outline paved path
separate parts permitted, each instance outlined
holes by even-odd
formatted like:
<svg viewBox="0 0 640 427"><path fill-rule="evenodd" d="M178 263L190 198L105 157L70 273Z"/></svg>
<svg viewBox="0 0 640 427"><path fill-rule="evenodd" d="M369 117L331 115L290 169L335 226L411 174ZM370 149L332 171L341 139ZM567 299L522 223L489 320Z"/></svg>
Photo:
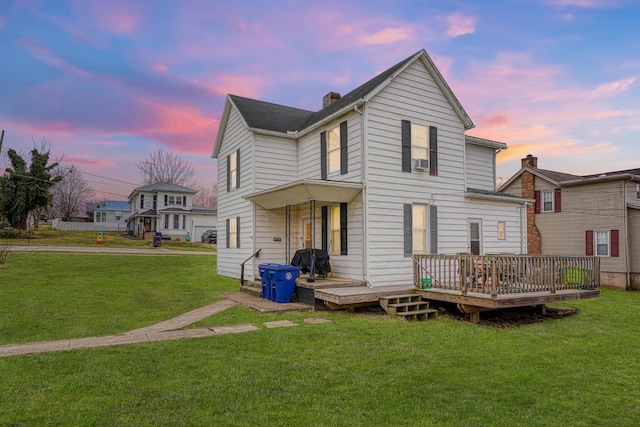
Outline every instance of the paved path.
<svg viewBox="0 0 640 427"><path fill-rule="evenodd" d="M189 312L165 321L118 335L95 337L17 344L0 345L0 357L5 357L80 349L169 340L205 337L225 334L247 332L261 329L251 324L244 324L206 328L182 329L184 327L236 305L238 303L230 299L226 299L221 301ZM297 324L287 321L267 322L264 325L268 328L288 326L296 326ZM329 320L320 318L307 318L304 323L314 324L331 322ZM292 304L279 304L281 311ZM248 297L257 300L261 300L265 303L277 304L255 297ZM261 301L254 301L252 305L261 306ZM288 309L299 311L301 309L296 306ZM241 293L229 293L233 296Z"/></svg>
<svg viewBox="0 0 640 427"><path fill-rule="evenodd" d="M29 245L9 245L10 251L23 252L54 252L77 253L101 253L124 254L144 254L167 255L183 255L187 254L198 255L216 255L216 251L181 250L171 250L164 248L150 248L146 249L140 248L121 248L105 246L87 246L83 247L65 246Z"/></svg>

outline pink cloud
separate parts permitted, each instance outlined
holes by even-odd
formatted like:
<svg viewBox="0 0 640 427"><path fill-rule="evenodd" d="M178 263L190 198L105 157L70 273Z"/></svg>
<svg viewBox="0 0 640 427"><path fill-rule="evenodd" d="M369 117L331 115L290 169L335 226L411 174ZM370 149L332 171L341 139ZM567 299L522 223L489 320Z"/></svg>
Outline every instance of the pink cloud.
<svg viewBox="0 0 640 427"><path fill-rule="evenodd" d="M86 71L71 64L58 56L49 48L36 39L30 38L23 38L18 41L18 44L26 50L29 51L32 56L53 67L61 71L78 76L86 76L90 75Z"/></svg>
<svg viewBox="0 0 640 427"><path fill-rule="evenodd" d="M73 11L78 17L82 17L84 21L88 23L87 27L98 28L103 31L119 35L131 35L139 28L140 22L140 17L144 11L140 10L141 4L129 2L124 3L114 2L87 2L83 0L72 0L69 5Z"/></svg>
<svg viewBox="0 0 640 427"><path fill-rule="evenodd" d="M204 85L219 95L225 96L230 93L252 98L257 98L262 92L267 83L265 76L249 75L242 75L224 74L217 77L215 83Z"/></svg>
<svg viewBox="0 0 640 427"><path fill-rule="evenodd" d="M475 32L476 18L465 15L459 12L457 12L447 16L445 19L447 26L446 34L450 37L458 37L467 34L471 34Z"/></svg>
<svg viewBox="0 0 640 427"><path fill-rule="evenodd" d="M606 8L615 7L620 5L620 0L549 0L548 3L555 6L564 7L592 8Z"/></svg>
<svg viewBox="0 0 640 427"><path fill-rule="evenodd" d="M103 160L96 160L79 157L69 157L65 156L63 160L65 164L79 165L95 167L110 167L114 165L111 161Z"/></svg>
<svg viewBox="0 0 640 427"><path fill-rule="evenodd" d="M636 76L631 77L599 85L596 89L592 91L589 97L592 98L596 98L602 96L607 96L621 92L627 91L633 84L636 80Z"/></svg>
<svg viewBox="0 0 640 427"><path fill-rule="evenodd" d="M412 31L410 28L405 27L403 28L385 28L376 32L368 34L364 34L359 37L360 44L367 45L375 45L395 43L410 38Z"/></svg>

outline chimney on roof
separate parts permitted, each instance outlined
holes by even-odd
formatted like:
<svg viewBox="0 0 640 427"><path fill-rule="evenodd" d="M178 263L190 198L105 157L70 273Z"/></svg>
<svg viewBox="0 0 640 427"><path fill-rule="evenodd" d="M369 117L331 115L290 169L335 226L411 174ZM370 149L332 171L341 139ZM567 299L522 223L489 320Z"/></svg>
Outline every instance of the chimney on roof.
<svg viewBox="0 0 640 427"><path fill-rule="evenodd" d="M537 169L537 157L533 156L529 153L525 158L521 159L521 166L523 167L526 165L528 165L536 169Z"/></svg>
<svg viewBox="0 0 640 427"><path fill-rule="evenodd" d="M323 109L340 99L341 95L339 93L335 92L330 92L324 96L323 99Z"/></svg>

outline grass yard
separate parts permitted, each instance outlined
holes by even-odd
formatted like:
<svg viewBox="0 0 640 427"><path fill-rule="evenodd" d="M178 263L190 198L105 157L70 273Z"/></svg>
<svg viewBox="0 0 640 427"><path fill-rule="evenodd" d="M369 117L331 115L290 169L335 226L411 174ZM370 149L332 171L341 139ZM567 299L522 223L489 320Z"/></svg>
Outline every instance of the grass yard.
<svg viewBox="0 0 640 427"><path fill-rule="evenodd" d="M638 319L640 293L604 289L601 298L567 303L580 311L574 316L512 329L497 329L443 318L427 322L408 322L388 316L339 312L295 313L264 315L237 306L202 321L197 326L253 323L259 331L197 339L160 342L0 359L0 425L97 425L156 426L160 425L405 426L636 426L640 417L640 323ZM235 283L219 279L209 271L211 260L208 256L123 257L60 255L51 262L37 257L51 255L12 254L8 265L0 268L0 292L2 339L6 342L23 342L41 334L31 330L47 326L50 340L74 332L73 324L93 310L101 320L82 330L88 333L112 333L149 324L190 308L185 306L207 304L219 297L218 291L236 288ZM112 306L86 303L86 299L103 300L97 285L75 280L72 289L67 289L67 276L84 275L91 264L116 278L99 286L120 288L112 293ZM4 279L18 267L35 266L29 278L15 284ZM266 329L264 321L287 319L297 323L296 327ZM48 300L71 299L66 307L52 314ZM311 325L301 321L316 315L331 319L331 323ZM137 279L156 269L158 279L149 285ZM138 320L128 324L120 319L128 309ZM174 307L174 298L190 300L181 307ZM111 312L117 325L107 331ZM8 338L7 329L16 329Z"/></svg>
<svg viewBox="0 0 640 427"><path fill-rule="evenodd" d="M71 231L53 230L50 223L40 223L38 230L32 230L33 238L26 239L24 238L3 238L0 232L0 246L27 245L62 246L78 246L82 247L93 246L97 246L97 239L98 233L89 231ZM152 237L153 233L147 233L146 240L129 238L124 236L120 233L114 232L105 232L101 245L105 247L130 248L148 248L152 247ZM170 249L181 250L214 251L210 244L200 242L200 236L193 236L196 240L191 242L179 241L172 241L162 240L162 247Z"/></svg>

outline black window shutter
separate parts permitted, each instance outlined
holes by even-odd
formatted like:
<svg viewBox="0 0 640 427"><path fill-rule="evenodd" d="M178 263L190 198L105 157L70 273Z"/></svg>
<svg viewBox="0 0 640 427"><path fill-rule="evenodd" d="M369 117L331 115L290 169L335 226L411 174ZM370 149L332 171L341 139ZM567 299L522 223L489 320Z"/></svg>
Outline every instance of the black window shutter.
<svg viewBox="0 0 640 427"><path fill-rule="evenodd" d="M324 205L321 209L321 224L322 250L328 251L328 207Z"/></svg>
<svg viewBox="0 0 640 427"><path fill-rule="evenodd" d="M164 197L164 206L168 206L168 195L165 194Z"/></svg>
<svg viewBox="0 0 640 427"><path fill-rule="evenodd" d="M231 188L231 176L230 172L231 166L230 155L228 155L226 160L227 166L227 177L226 175L227 181L227 192L230 192Z"/></svg>
<svg viewBox="0 0 640 427"><path fill-rule="evenodd" d="M238 149L236 153L236 188L240 188L240 150Z"/></svg>
<svg viewBox="0 0 640 427"><path fill-rule="evenodd" d="M341 250L341 255L348 255L347 244L347 214L347 203L340 203L340 228Z"/></svg>
<svg viewBox="0 0 640 427"><path fill-rule="evenodd" d="M586 256L593 256L594 254L594 247L593 242L594 234L593 230L587 230L585 234L586 242L586 248L585 253L586 251Z"/></svg>
<svg viewBox="0 0 640 427"><path fill-rule="evenodd" d="M320 145L321 167L321 179L326 181L327 177L327 135L326 131L322 131L320 135Z"/></svg>
<svg viewBox="0 0 640 427"><path fill-rule="evenodd" d="M555 188L554 191L554 212L561 212L561 188Z"/></svg>
<svg viewBox="0 0 640 427"><path fill-rule="evenodd" d="M438 140L437 142L438 136L437 127L431 126L429 128L429 161L430 175L438 176Z"/></svg>
<svg viewBox="0 0 640 427"><path fill-rule="evenodd" d="M240 248L240 217L236 217L236 248Z"/></svg>
<svg viewBox="0 0 640 427"><path fill-rule="evenodd" d="M430 211L429 215L430 223L430 254L438 254L438 226L437 209L437 205L430 205Z"/></svg>
<svg viewBox="0 0 640 427"><path fill-rule="evenodd" d="M610 251L611 257L619 257L619 230L615 229L617 230L611 230L610 233L610 243L611 247Z"/></svg>
<svg viewBox="0 0 640 427"><path fill-rule="evenodd" d="M340 123L340 151L341 161L340 159L341 174L343 175L348 173L348 132L347 121L343 121L345 122Z"/></svg>
<svg viewBox="0 0 640 427"><path fill-rule="evenodd" d="M401 135L402 157L402 172L411 172L411 122L406 120L401 120Z"/></svg>
<svg viewBox="0 0 640 427"><path fill-rule="evenodd" d="M412 221L413 212L412 208L412 204L404 204L404 219L403 223L404 229L404 256L409 257L412 255L413 251L412 236L413 232Z"/></svg>
<svg viewBox="0 0 640 427"><path fill-rule="evenodd" d="M541 194L540 190L536 190L534 194L535 194L535 214L540 214L541 212Z"/></svg>
<svg viewBox="0 0 640 427"><path fill-rule="evenodd" d="M230 246L230 219L227 218L226 221L226 248L229 248Z"/></svg>

